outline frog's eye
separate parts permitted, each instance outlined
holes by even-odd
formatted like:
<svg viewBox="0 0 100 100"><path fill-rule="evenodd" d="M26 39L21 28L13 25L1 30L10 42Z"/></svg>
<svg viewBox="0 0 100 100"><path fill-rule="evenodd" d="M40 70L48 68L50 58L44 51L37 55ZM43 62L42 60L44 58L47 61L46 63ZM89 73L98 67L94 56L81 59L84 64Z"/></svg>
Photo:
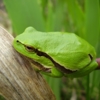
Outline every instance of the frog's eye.
<svg viewBox="0 0 100 100"><path fill-rule="evenodd" d="M35 52L35 49L33 47L24 45L25 49L29 52Z"/></svg>

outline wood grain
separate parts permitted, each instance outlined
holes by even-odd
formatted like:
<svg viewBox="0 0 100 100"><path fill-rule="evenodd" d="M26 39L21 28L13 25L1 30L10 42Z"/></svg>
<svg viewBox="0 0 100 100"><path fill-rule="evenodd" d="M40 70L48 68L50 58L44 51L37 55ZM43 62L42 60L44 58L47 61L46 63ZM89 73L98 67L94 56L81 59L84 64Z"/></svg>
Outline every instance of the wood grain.
<svg viewBox="0 0 100 100"><path fill-rule="evenodd" d="M31 66L27 59L19 54L13 49L12 44L13 38L7 31L0 27L0 93L8 100L56 100L55 97L50 88L46 82L40 74L35 72L33 68Z"/></svg>

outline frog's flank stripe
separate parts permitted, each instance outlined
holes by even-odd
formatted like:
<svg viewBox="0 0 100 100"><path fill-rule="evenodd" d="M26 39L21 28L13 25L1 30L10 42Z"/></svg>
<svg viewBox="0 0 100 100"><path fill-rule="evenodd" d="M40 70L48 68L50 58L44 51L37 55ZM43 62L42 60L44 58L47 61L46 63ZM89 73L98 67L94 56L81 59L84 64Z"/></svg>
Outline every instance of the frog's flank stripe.
<svg viewBox="0 0 100 100"><path fill-rule="evenodd" d="M37 49L31 46L28 46L26 45L17 40L17 42L19 42L23 45L25 46L23 47L25 47L27 51L31 52L35 52L38 56L43 56L47 58L52 61L52 62L55 66L56 68L63 72L68 74L76 72L77 71L74 71L64 68L65 67L61 65L56 62L47 54L41 51L40 51ZM39 63L37 62L34 63L34 61L32 62L36 65L37 65L41 67L41 65L43 69L43 66ZM45 69L44 68L44 70L45 70ZM49 70L50 70L50 69L49 68Z"/></svg>
<svg viewBox="0 0 100 100"><path fill-rule="evenodd" d="M37 49L31 46L28 46L23 44L28 51L30 52L34 52L39 56L43 56L47 58L52 61L52 62L55 66L56 68L65 73L69 73L68 74L76 72L77 71L74 71L64 68L65 67L61 65L56 62L47 54L41 51L40 51Z"/></svg>
<svg viewBox="0 0 100 100"><path fill-rule="evenodd" d="M43 56L47 58L52 61L52 62L55 66L56 68L65 73L69 74L77 71L74 71L64 68L65 67L61 65L56 62L47 54L38 50L36 50L36 54L39 56Z"/></svg>

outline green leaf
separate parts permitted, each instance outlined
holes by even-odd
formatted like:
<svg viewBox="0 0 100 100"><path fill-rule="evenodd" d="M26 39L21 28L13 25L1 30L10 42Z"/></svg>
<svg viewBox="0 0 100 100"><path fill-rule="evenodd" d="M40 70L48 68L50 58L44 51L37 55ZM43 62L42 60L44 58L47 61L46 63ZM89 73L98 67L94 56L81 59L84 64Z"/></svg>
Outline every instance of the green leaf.
<svg viewBox="0 0 100 100"><path fill-rule="evenodd" d="M86 19L86 24L85 22L86 28L86 38L88 41L89 42L96 48L98 43L99 37L99 0L94 0L96 1L92 0L85 0L85 4L86 16L85 15ZM88 75L87 78L88 76L87 85L87 93L85 94L87 94L86 98L88 99L86 100L90 100L90 94L92 93L92 89L93 91L95 81L94 80L96 77L96 72L93 72L91 75L91 79ZM91 88L90 87L90 81L91 83ZM91 90L91 93L90 92L90 88Z"/></svg>
<svg viewBox="0 0 100 100"><path fill-rule="evenodd" d="M40 7L39 2L38 4L38 0L19 0L21 1L15 0L4 0L5 5L8 12L10 18L12 22L12 25L14 29L14 31L16 35L22 33L26 27L31 26L35 27L37 30L43 31L45 30L45 26L44 21Z"/></svg>
<svg viewBox="0 0 100 100"><path fill-rule="evenodd" d="M85 22L84 14L81 7L77 1L78 0L66 0L66 1L68 12L69 13L71 17L73 22L77 29L76 30L79 36L84 37L85 36L84 33L84 20Z"/></svg>

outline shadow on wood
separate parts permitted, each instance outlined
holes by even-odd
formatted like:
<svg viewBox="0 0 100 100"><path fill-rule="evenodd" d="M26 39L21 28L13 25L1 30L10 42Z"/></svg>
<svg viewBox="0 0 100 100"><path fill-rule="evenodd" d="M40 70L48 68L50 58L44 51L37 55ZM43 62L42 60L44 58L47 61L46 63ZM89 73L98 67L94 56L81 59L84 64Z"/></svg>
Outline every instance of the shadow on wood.
<svg viewBox="0 0 100 100"><path fill-rule="evenodd" d="M8 100L55 100L55 97L50 88L43 78L40 74L35 72L32 68L30 64L26 58L20 55L13 49L12 44L13 38L7 31L0 27L0 93Z"/></svg>

